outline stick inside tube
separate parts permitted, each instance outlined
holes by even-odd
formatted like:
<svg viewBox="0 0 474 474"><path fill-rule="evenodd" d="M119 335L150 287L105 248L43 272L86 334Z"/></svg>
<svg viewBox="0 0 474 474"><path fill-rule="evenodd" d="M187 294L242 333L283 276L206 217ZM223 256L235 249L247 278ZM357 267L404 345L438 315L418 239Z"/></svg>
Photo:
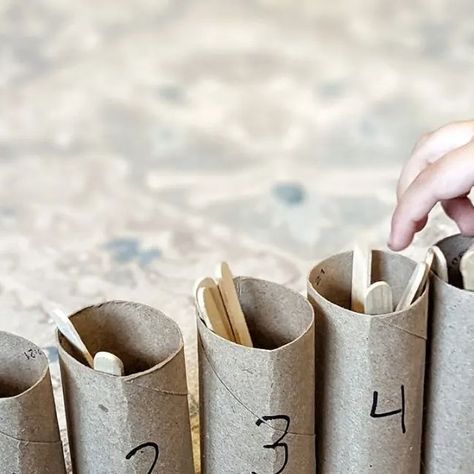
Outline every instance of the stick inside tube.
<svg viewBox="0 0 474 474"><path fill-rule="evenodd" d="M253 347L253 343L244 314L241 307L235 286L232 273L228 264L224 261L218 267L216 280L208 277L203 279L196 285L195 292L195 297L197 308L208 328L220 336L228 340L247 347Z"/></svg>

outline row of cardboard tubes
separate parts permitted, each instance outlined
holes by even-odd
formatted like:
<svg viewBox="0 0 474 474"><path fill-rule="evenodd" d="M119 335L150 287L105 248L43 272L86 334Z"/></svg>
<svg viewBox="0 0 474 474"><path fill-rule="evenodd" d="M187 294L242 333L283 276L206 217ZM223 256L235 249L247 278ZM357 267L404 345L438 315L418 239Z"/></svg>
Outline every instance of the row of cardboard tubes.
<svg viewBox="0 0 474 474"><path fill-rule="evenodd" d="M417 321L423 319L423 313L428 314L426 305L427 299L427 281L430 270L439 277L432 284L446 282L451 278L454 288L463 287L467 290L474 291L474 245L464 252L459 253L457 248L456 255L449 251L445 254L440 250L445 248L440 243L440 247L435 246L430 248L423 260L412 267L401 266L394 265L399 270L403 267L403 278L393 278L393 268L391 273L382 271L383 277L377 278L375 275L380 268L380 261L377 263L377 253L370 250L365 246L357 245L352 254L347 260L345 255L341 261L344 263L334 264L335 271L331 277L331 273L326 266L328 276L326 284L321 286L318 295L317 306L327 298L330 303L336 305L329 312L333 311L335 316L353 311L369 315L383 315L382 319L390 313L396 318L401 315L407 314L415 301L424 299L417 308L414 305L414 312L420 316ZM216 278L206 277L197 283L194 290L195 303L198 311L198 330L200 331L201 341L209 340L222 342L222 338L236 344L225 344L240 356L248 355L249 359L259 361L258 357L259 351L246 351L247 347L261 347L262 341L258 340L259 331L252 331L251 335L246 321L247 317L250 328L255 321L252 305L245 299L246 293L245 287L239 279L234 279L228 263L221 263L218 268ZM51 315L56 321L59 331L82 356L86 365L95 370L84 369L88 376L106 379L113 386L127 380L125 376L122 380L121 376L133 373L133 363L127 359L124 352L120 354L121 358L110 352L101 351L106 345L102 340L97 345L93 339L87 336L87 330L83 333L78 324L79 332L73 324L74 317L71 321L62 311L54 310ZM423 336L423 331L419 331L422 336L414 338L415 349L410 354L420 355L409 359L410 362L425 359L425 340ZM410 394L411 406L415 407L413 411L419 417L416 407L416 396L411 394L416 392L416 386L413 390L405 392L402 383L401 390L403 400ZM414 384L422 391L424 380L424 368L422 372L414 375L415 380ZM314 388L314 381L306 383L309 405L310 407L315 395L310 393ZM204 392L204 398L207 396L211 398L215 396L216 384L208 383L206 388L209 392ZM352 259L352 270L342 275L336 271L340 264L345 269ZM313 347L309 337L298 337L296 339L299 348L309 341L309 346ZM109 345L108 349L117 354L121 351L120 345ZM384 359L387 350L383 344L378 353L378 357ZM204 354L203 360L211 367L205 352L207 350L202 344L200 354ZM330 279L337 280L342 286L335 290ZM308 361L309 368L314 360L314 353L309 352ZM72 446L80 446L76 433L76 439L72 434ZM286 351L280 351L275 356L275 360L283 360L282 355ZM325 317L330 318L320 306L320 318ZM286 304L283 311L285 313L294 307ZM462 278L460 283L457 273L457 262ZM79 368L75 365L72 371L66 367L69 372L69 376ZM207 452L212 443L204 446L203 453ZM326 443L320 450L330 452ZM467 294L463 295L472 303L472 295ZM361 321L372 320L372 318L353 318ZM109 374L114 377L103 377L98 372ZM70 396L65 398L71 400L75 403L78 399ZM313 269L324 273L323 266ZM305 335L310 334L313 326L309 326ZM410 439L416 443L416 431ZM341 291L348 297L338 298ZM334 302L328 294L337 295ZM359 337L357 347L364 338ZM447 258L451 265L448 272ZM388 262L394 262L399 259L389 259ZM350 318L342 318L345 324ZM210 412L204 412L204 420ZM350 407L353 399L346 404ZM206 471L206 464L203 472L215 472L213 471ZM273 385L272 376L268 378ZM310 379L312 370L307 374ZM264 445L271 448L276 445ZM68 431L71 425L68 420ZM187 411L183 419L188 417ZM204 459L212 459L211 455ZM207 326L207 331L201 331ZM253 414L256 411L247 410ZM79 419L77 412L74 416ZM127 456L136 451L132 450ZM206 402L201 405L207 407ZM310 415L307 419L314 419ZM84 461L84 457L77 463ZM272 294L271 301L275 300ZM319 436L318 440L325 439ZM309 282L313 284L310 276ZM319 284L315 279L314 284ZM415 336L420 335L415 331ZM316 289L312 293L317 294ZM212 337L213 334L220 337ZM71 405L68 409L71 413ZM453 379L450 374L449 380ZM378 279L387 281L376 281ZM65 385L63 379L63 390ZM287 297L283 299L287 302ZM310 306L308 302L308 312ZM331 416L335 415L331 411ZM208 432L212 434L212 429ZM220 356L216 360L220 360ZM60 360L64 362L64 358Z"/></svg>

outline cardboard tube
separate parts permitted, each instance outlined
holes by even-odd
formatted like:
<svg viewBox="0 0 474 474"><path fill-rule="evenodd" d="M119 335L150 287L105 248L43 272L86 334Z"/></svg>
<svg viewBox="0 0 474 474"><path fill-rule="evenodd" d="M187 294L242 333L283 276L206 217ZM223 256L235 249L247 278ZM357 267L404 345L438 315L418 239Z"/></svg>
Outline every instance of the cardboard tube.
<svg viewBox="0 0 474 474"><path fill-rule="evenodd" d="M29 341L18 336L0 331L0 468L1 473L29 474L33 473L52 474L65 473L65 469L61 439L60 439L47 357L38 347Z"/></svg>
<svg viewBox="0 0 474 474"><path fill-rule="evenodd" d="M414 474L420 471L424 371L427 330L427 291L406 310L382 315L366 315L350 311L352 264L352 251L325 259L310 272L308 284L309 299L314 306L316 315L316 427L318 474L349 473L392 473ZM398 303L415 267L414 262L402 256L374 250L372 268L372 282L384 280L389 283L393 291L394 306Z"/></svg>
<svg viewBox="0 0 474 474"><path fill-rule="evenodd" d="M262 280L241 277L234 280L239 298L255 348L251 348L236 344L220 337L208 329L198 316L198 340L200 377L201 466L203 474L254 473L283 473L314 474L315 468L314 412L314 319L312 307L304 297L280 285Z"/></svg>
<svg viewBox="0 0 474 474"><path fill-rule="evenodd" d="M194 472L188 408L186 378L182 336L178 326L161 312L150 307L135 303L113 301L84 309L71 316L71 320L90 352L107 351L113 353L124 362L125 376L115 376L96 371L86 366L70 344L62 335L58 334L59 356L73 470L77 474L89 474L94 472L120 474L162 472L169 474L189 474Z"/></svg>
<svg viewBox="0 0 474 474"><path fill-rule="evenodd" d="M474 353L474 292L463 290L462 279L459 269L460 259L467 249L474 243L474 239L457 235L443 240L437 244L446 257L450 284L443 281L435 275L431 275L432 292L430 300L429 338L427 364L426 404L424 438L424 472L430 474L469 474L473 472L474 456L474 371L473 367Z"/></svg>

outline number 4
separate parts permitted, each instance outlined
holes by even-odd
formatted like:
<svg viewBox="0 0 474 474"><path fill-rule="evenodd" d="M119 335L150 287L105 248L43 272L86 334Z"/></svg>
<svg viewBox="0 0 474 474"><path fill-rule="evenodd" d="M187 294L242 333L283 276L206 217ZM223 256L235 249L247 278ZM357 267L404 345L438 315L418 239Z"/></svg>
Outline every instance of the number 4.
<svg viewBox="0 0 474 474"><path fill-rule="evenodd" d="M378 397L378 392L376 391L373 392L373 402L371 411L370 416L374 418L381 418L401 414L401 425L402 433L406 434L405 419L405 392L404 385L401 385L401 400L402 406L400 409L387 412L383 413L377 413Z"/></svg>

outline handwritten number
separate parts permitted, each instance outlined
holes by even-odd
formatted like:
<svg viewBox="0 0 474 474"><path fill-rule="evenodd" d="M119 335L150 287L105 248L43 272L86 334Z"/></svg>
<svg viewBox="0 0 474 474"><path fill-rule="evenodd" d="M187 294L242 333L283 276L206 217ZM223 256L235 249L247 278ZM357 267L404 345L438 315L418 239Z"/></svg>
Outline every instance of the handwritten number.
<svg viewBox="0 0 474 474"><path fill-rule="evenodd" d="M401 423L402 433L406 434L405 419L405 392L404 385L401 385L401 398L402 406L400 409L382 413L377 413L378 397L378 392L376 391L373 392L373 402L371 411L370 416L374 418L381 418L401 414Z"/></svg>
<svg viewBox="0 0 474 474"><path fill-rule="evenodd" d="M263 445L263 448L267 449L271 449L276 451L279 448L283 448L284 456L284 461L280 469L273 474L281 474L284 470L288 463L289 453L289 449L287 443L283 442L283 438L284 439L288 433L289 428L290 424L290 418L285 415L279 415L275 416L264 416L257 420L256 425L261 426L264 422L269 421L278 420L282 420L287 424L281 437L277 439L274 443L270 444ZM252 474L257 474L256 472L252 471Z"/></svg>
<svg viewBox="0 0 474 474"><path fill-rule="evenodd" d="M41 355L41 351L38 349L31 349L31 348L29 349L23 353L25 356L27 360L35 359L36 357Z"/></svg>
<svg viewBox="0 0 474 474"><path fill-rule="evenodd" d="M325 271L322 267L318 275L315 280L316 287L317 286L319 286L322 280L323 275L325 275Z"/></svg>
<svg viewBox="0 0 474 474"><path fill-rule="evenodd" d="M153 448L155 452L155 455L154 460L147 474L152 474L153 470L155 467L158 460L159 454L159 448L157 444L153 442L147 442L140 445L133 449L126 455L126 459L129 460L133 457L141 450L145 448Z"/></svg>

